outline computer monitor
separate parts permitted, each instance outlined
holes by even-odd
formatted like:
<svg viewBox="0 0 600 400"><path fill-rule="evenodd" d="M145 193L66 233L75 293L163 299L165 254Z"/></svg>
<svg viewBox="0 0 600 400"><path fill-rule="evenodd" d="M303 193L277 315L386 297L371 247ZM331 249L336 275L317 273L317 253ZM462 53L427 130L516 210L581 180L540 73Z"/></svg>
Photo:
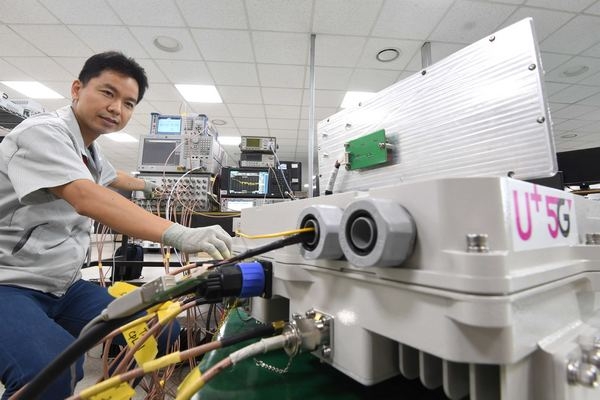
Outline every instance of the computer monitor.
<svg viewBox="0 0 600 400"><path fill-rule="evenodd" d="M182 172L181 159L181 155L182 149L180 137L176 137L168 138L152 136L142 136L140 142L140 146L138 160L138 171L145 172Z"/></svg>
<svg viewBox="0 0 600 400"><path fill-rule="evenodd" d="M600 183L600 147L577 150L562 152L557 153L558 169L563 172L563 179L566 186L578 186L582 189L588 189L591 184Z"/></svg>
<svg viewBox="0 0 600 400"><path fill-rule="evenodd" d="M238 197L266 197L269 193L269 173L268 169L259 169L223 168L221 182L221 193L223 196Z"/></svg>
<svg viewBox="0 0 600 400"><path fill-rule="evenodd" d="M159 115L157 119L157 126L156 135L181 135L182 127L182 116L164 115Z"/></svg>

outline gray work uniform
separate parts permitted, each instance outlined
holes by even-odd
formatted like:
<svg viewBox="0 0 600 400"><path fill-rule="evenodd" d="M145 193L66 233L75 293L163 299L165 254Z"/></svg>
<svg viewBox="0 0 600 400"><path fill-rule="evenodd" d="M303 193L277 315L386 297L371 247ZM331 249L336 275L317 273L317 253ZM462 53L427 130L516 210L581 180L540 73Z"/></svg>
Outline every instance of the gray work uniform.
<svg viewBox="0 0 600 400"><path fill-rule="evenodd" d="M70 105L53 112L36 115L25 120L8 134L0 145L0 284L16 285L58 295L63 295L70 285L81 277L80 269L85 260L90 243L90 218L77 214L69 203L54 196L47 188L63 185L78 179L91 180L106 186L116 178L116 171L102 155L95 143L86 149L78 124Z"/></svg>

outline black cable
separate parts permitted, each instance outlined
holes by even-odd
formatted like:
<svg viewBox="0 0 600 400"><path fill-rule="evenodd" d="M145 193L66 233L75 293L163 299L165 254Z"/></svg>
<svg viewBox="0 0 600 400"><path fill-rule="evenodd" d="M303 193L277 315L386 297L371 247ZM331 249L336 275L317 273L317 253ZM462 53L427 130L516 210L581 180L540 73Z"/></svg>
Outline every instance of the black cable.
<svg viewBox="0 0 600 400"><path fill-rule="evenodd" d="M272 336L276 331L275 327L271 324L267 325L262 325L249 331L237 334L222 338L219 340L223 348L251 339L262 337Z"/></svg>
<svg viewBox="0 0 600 400"><path fill-rule="evenodd" d="M247 251L226 260L221 260L217 261L213 260L208 262L208 263L212 264L216 267L222 265L237 262L242 260L260 255L267 252L285 247L291 245L308 241L314 236L314 232L303 232L267 244ZM205 262L196 262L196 266L200 266L207 263Z"/></svg>
<svg viewBox="0 0 600 400"><path fill-rule="evenodd" d="M130 316L113 320L100 322L93 325L89 329L84 335L79 337L72 343L41 371L36 375L34 379L16 393L10 397L10 400L22 399L25 400L33 400L37 399L41 392L47 388L63 371L67 369L96 344L109 333L120 326L136 318Z"/></svg>

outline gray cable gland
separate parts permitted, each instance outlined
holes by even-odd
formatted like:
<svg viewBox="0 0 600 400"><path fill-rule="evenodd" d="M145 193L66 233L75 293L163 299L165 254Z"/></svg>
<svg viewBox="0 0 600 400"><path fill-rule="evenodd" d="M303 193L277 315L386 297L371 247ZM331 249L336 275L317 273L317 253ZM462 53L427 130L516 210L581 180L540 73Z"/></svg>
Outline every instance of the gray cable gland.
<svg viewBox="0 0 600 400"><path fill-rule="evenodd" d="M359 267L391 267L400 266L413 252L416 236L416 227L413 219L406 209L396 202L388 199L367 198L357 200L349 204L344 211L341 222L339 237L340 246L347 260L352 264ZM372 243L362 248L362 235L368 238ZM356 224L357 216L365 223Z"/></svg>

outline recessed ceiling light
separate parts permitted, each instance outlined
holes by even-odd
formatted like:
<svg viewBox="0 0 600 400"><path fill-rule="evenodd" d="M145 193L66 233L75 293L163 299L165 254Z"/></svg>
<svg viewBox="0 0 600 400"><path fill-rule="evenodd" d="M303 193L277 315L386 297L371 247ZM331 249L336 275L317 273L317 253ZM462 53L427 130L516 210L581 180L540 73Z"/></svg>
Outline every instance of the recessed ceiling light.
<svg viewBox="0 0 600 400"><path fill-rule="evenodd" d="M578 136L576 133L567 133L569 134L564 134L559 137L563 138L574 138Z"/></svg>
<svg viewBox="0 0 600 400"><path fill-rule="evenodd" d="M369 92L347 91L343 99L340 108L346 108L359 105L359 103L367 100L376 94L373 92Z"/></svg>
<svg viewBox="0 0 600 400"><path fill-rule="evenodd" d="M575 65L577 66L573 66L566 68L568 69L563 70L561 74L566 77L575 77L581 75L585 73L590 69L588 66L584 65Z"/></svg>
<svg viewBox="0 0 600 400"><path fill-rule="evenodd" d="M153 41L154 46L160 50L172 53L180 51L183 48L180 42L173 38L168 36L156 36Z"/></svg>
<svg viewBox="0 0 600 400"><path fill-rule="evenodd" d="M190 102L209 103L222 103L222 100L215 86L211 85L203 85L181 84L175 84L176 89L180 92L184 99Z"/></svg>
<svg viewBox="0 0 600 400"><path fill-rule="evenodd" d="M218 136L218 140L220 144L225 145L238 146L241 142L241 137L239 136Z"/></svg>
<svg viewBox="0 0 600 400"><path fill-rule="evenodd" d="M116 132L103 135L104 136L105 136L109 139L118 142L138 142L138 139L137 139L130 135L124 132Z"/></svg>
<svg viewBox="0 0 600 400"><path fill-rule="evenodd" d="M34 81L2 81L1 83L13 89L30 98L35 99L60 99L64 98L63 96L53 90L42 84L38 82Z"/></svg>
<svg viewBox="0 0 600 400"><path fill-rule="evenodd" d="M383 62L390 62L395 60L400 56L401 52L399 49L395 48L385 48L377 53L376 58L378 61Z"/></svg>
<svg viewBox="0 0 600 400"><path fill-rule="evenodd" d="M219 119L214 119L210 122L215 125L220 126L226 125L227 122L225 120Z"/></svg>

